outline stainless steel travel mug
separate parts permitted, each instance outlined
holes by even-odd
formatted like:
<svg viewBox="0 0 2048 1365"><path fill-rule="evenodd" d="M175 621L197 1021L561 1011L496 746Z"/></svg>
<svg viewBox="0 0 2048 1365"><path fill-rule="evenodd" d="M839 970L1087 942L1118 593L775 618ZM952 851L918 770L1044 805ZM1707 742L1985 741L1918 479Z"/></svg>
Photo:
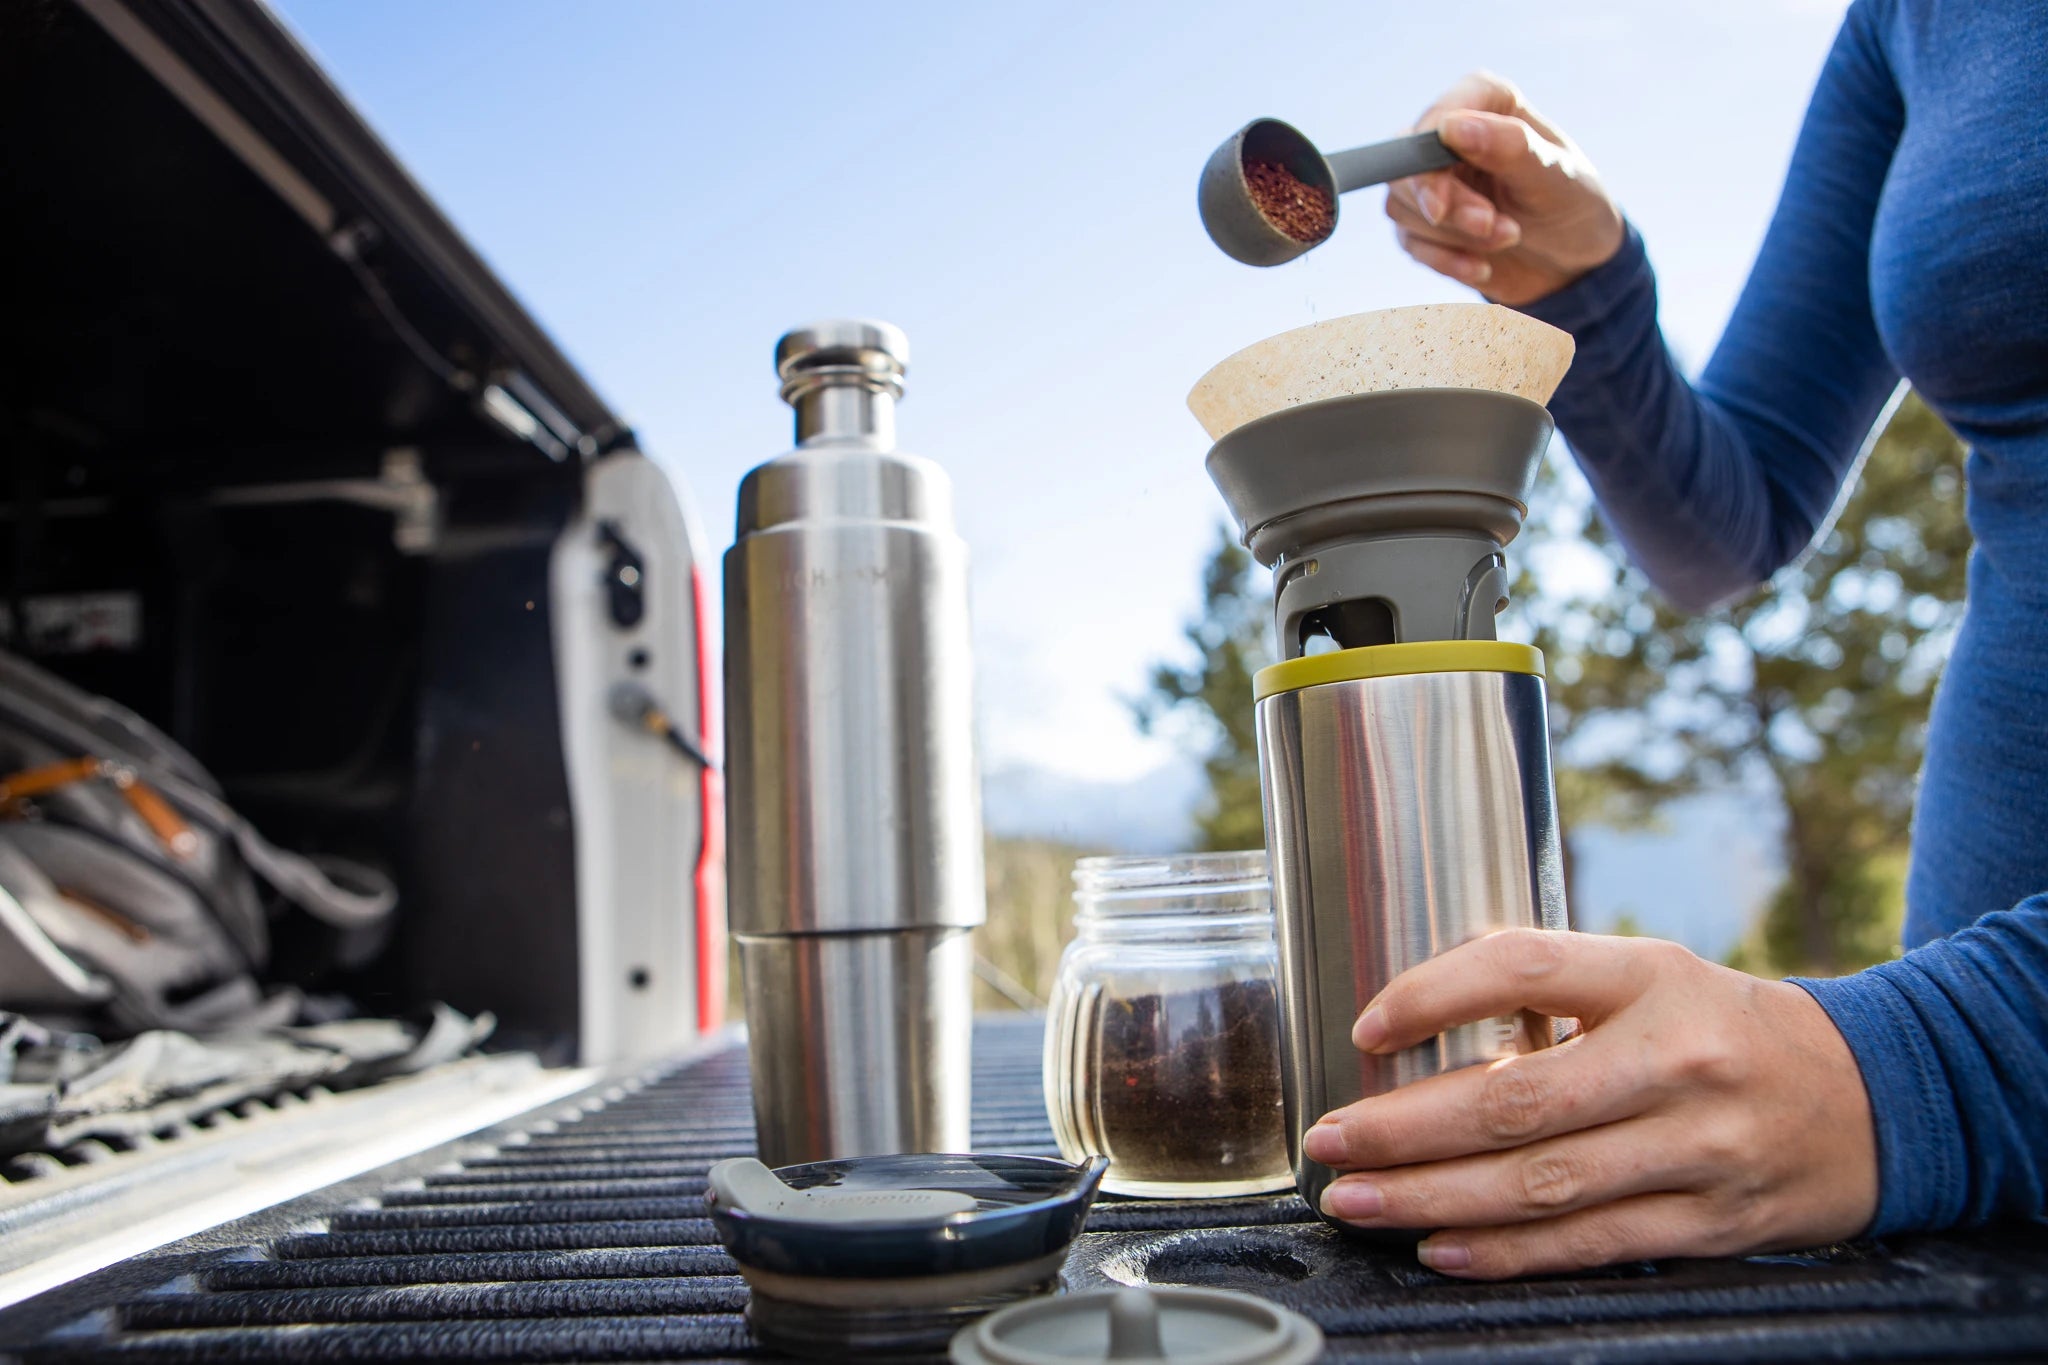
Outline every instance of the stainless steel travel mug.
<svg viewBox="0 0 2048 1365"><path fill-rule="evenodd" d="M1529 489L1554 427L1543 406L1513 394L1476 389L1416 388L1338 396L1274 411L1225 432L1206 462L1255 559L1274 570L1274 627L1282 661L1256 675L1254 689L1264 811L1280 952L1284 1109L1297 1188L1314 1208L1334 1173L1302 1157L1301 1134L1326 1112L1433 1074L1549 1044L1550 1023L1530 1016L1471 1023L1392 1057L1364 1056L1351 1046L1351 1027L1370 1000L1402 971L1494 928L1567 926L1540 652L1492 638L1512 580L1503 551L1524 522Z"/></svg>
<svg viewBox="0 0 2048 1365"><path fill-rule="evenodd" d="M856 1155L969 1149L972 929L986 918L979 791L974 748L966 549L954 530L949 479L933 462L895 450L893 412L908 354L904 334L885 323L836 320L788 333L776 348L783 395L796 408L798 448L749 472L739 493L736 543L725 558L730 919L742 971L760 1159L773 1166Z"/></svg>
<svg viewBox="0 0 2048 1365"><path fill-rule="evenodd" d="M1377 645L1283 662L1258 674L1256 710L1263 796L1281 961L1285 1115L1298 1190L1314 1208L1334 1174L1299 1151L1303 1130L1332 1109L1437 1073L1549 1045L1550 1023L1532 1015L1470 1023L1394 1055L1368 1056L1351 1045L1351 1026L1373 996L1405 969L1491 930L1512 927L1566 928L1560 845L1549 755L1541 654L1532 648L1490 640Z"/></svg>

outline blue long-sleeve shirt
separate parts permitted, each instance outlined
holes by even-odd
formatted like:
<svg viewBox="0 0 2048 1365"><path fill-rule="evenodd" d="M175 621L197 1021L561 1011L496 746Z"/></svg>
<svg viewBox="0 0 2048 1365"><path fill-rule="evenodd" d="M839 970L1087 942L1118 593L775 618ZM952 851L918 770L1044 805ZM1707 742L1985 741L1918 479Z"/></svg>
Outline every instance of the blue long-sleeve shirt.
<svg viewBox="0 0 2048 1365"><path fill-rule="evenodd" d="M1770 230L1725 334L1696 385L1682 377L1658 333L1654 276L1633 229L1614 260L1525 311L1573 332L1579 352L1551 407L1616 533L1661 590L1679 604L1703 610L1763 581L1808 546L1835 501L1871 426L1903 375L1968 444L1967 513L1977 545L1968 570L1968 606L1933 706L1912 837L1904 958L1837 981L1802 981L1843 1032L1861 1065L1876 1120L1882 1181L1874 1232L1975 1222L2048 1210L2048 866L2048 113L2048 5L2039 0L1855 0L1819 79Z"/></svg>

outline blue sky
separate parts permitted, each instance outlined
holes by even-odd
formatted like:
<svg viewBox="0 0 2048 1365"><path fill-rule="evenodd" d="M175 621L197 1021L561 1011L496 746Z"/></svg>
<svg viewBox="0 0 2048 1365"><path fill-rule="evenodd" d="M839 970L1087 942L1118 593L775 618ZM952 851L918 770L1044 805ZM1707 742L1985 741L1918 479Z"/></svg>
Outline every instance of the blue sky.
<svg viewBox="0 0 2048 1365"><path fill-rule="evenodd" d="M1662 280L1666 323L1683 355L1703 358L1723 322L1770 211L1802 107L1842 8L1840 0L1404 4L756 5L657 0L278 0L280 10L415 174L654 450L681 475L714 542L728 543L737 479L789 443L769 359L779 332L815 317L868 313L906 327L914 349L901 440L951 469L972 554L985 761L1128 779L1163 760L1162 741L1139 737L1120 698L1139 690L1149 661L1174 650L1221 507L1201 470L1205 440L1182 404L1189 383L1218 358L1259 337L1324 316L1462 295L1397 253L1374 191L1349 196L1336 240L1294 264L1265 272L1232 263L1206 243L1193 208L1195 176L1211 147L1252 115L1285 116L1331 147L1402 131L1443 86L1474 65L1507 73L1586 147L1646 234Z"/></svg>

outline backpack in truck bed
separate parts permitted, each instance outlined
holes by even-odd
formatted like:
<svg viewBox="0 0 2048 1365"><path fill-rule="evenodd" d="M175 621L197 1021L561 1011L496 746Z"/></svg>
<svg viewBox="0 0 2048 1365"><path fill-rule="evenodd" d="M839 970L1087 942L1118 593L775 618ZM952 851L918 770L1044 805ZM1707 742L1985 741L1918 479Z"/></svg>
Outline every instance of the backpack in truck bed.
<svg viewBox="0 0 2048 1365"><path fill-rule="evenodd" d="M19 657L0 650L0 1007L112 1038L155 1028L201 1031L245 1023L289 1023L290 1001L267 1002L261 980L270 953L264 884L283 901L338 929L370 930L388 918L397 898L389 879L372 869L331 859L314 860L274 847L227 804L211 775L171 739L125 707L75 687Z"/></svg>

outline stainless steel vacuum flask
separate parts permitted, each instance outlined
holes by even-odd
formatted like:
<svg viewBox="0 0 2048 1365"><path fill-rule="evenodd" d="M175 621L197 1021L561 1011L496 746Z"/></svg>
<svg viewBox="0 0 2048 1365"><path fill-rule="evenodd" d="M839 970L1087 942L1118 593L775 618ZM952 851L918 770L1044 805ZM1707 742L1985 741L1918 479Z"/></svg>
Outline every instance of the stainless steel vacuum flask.
<svg viewBox="0 0 2048 1365"><path fill-rule="evenodd" d="M986 918L979 791L974 748L966 550L954 530L949 479L934 462L894 450L893 403L901 394L908 342L887 323L835 320L788 333L775 352L784 397L796 408L797 449L750 471L739 490L736 542L725 558L725 597L730 916L743 979L760 1158L771 1166L858 1155L969 1149L972 929Z"/></svg>
<svg viewBox="0 0 2048 1365"><path fill-rule="evenodd" d="M1251 421L1216 443L1208 464L1256 558L1274 569L1281 661L1257 674L1254 687L1263 801L1281 960L1284 1105L1298 1190L1314 1208L1335 1173L1301 1156L1300 1134L1326 1112L1432 1074L1549 1045L1551 1021L1521 1016L1476 1022L1389 1057L1365 1056L1350 1044L1351 1027L1368 1002L1401 971L1494 928L1567 927L1540 652L1494 639L1494 615L1506 602L1505 545L1520 528L1526 490L1552 430L1542 406L1508 395L1476 390L1413 390L1322 400Z"/></svg>

